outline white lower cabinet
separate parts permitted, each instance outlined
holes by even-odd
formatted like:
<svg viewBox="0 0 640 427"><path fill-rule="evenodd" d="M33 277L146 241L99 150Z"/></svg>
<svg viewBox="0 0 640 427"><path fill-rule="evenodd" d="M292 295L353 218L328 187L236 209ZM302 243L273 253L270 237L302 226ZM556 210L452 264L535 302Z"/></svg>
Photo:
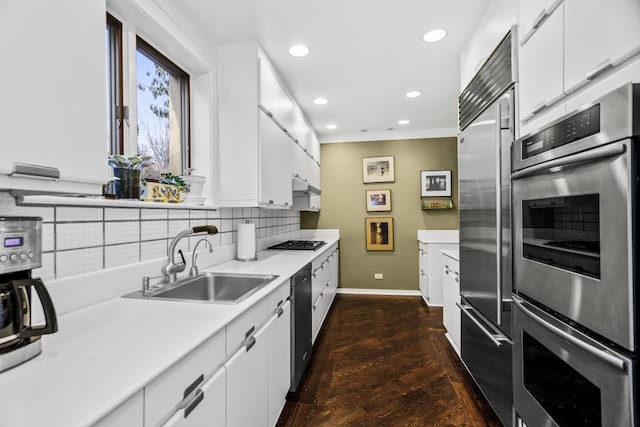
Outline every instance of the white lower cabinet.
<svg viewBox="0 0 640 427"><path fill-rule="evenodd" d="M454 250L458 249L458 230L418 230L419 258L419 288L423 298L428 305L433 306L443 306L442 261L441 250Z"/></svg>
<svg viewBox="0 0 640 427"><path fill-rule="evenodd" d="M312 264L313 268L312 281L312 342L314 342L319 332L337 291L339 276L339 249L337 243L336 245L314 260Z"/></svg>
<svg viewBox="0 0 640 427"><path fill-rule="evenodd" d="M267 418L268 400L267 391L268 377L267 373L268 367L269 338L277 318L277 313L253 335L249 336L242 347L224 364L227 371L226 399L227 405L227 425L234 427L258 427L267 425Z"/></svg>
<svg viewBox="0 0 640 427"><path fill-rule="evenodd" d="M456 305L460 303L459 261L446 254L442 253L443 277L443 324L447 331L446 336L460 357L461 348L461 312L459 307Z"/></svg>
<svg viewBox="0 0 640 427"><path fill-rule="evenodd" d="M183 427L226 426L226 402L225 398L226 390L226 370L222 366L197 392L191 401L190 401L182 408L177 411L162 427Z"/></svg>
<svg viewBox="0 0 640 427"><path fill-rule="evenodd" d="M291 371L291 342L290 337L291 317L290 302L286 301L278 311L277 316L272 326L267 339L268 343L268 352L267 365L268 374L267 387L268 409L267 426L274 426L277 422L281 411L285 403L286 397L290 387Z"/></svg>

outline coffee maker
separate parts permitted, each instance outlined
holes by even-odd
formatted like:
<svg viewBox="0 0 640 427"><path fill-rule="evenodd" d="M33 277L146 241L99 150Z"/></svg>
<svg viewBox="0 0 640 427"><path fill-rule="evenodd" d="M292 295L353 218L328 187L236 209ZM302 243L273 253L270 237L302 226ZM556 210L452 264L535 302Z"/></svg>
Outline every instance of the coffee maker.
<svg viewBox="0 0 640 427"><path fill-rule="evenodd" d="M14 217L0 216L0 373L35 357L41 352L41 335L55 333L58 329L55 310L49 294L42 280L38 278L32 278L32 269L41 267L42 253L41 247L42 217ZM42 306L45 318L45 325L32 326L32 288L36 291Z"/></svg>

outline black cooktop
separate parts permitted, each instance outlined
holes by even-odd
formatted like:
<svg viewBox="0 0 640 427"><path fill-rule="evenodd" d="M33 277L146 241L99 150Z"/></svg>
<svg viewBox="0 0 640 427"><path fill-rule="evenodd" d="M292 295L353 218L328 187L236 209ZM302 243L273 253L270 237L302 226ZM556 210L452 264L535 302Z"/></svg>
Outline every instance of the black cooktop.
<svg viewBox="0 0 640 427"><path fill-rule="evenodd" d="M327 243L323 241L307 240L290 240L268 247L268 249L287 250L310 250L314 251Z"/></svg>

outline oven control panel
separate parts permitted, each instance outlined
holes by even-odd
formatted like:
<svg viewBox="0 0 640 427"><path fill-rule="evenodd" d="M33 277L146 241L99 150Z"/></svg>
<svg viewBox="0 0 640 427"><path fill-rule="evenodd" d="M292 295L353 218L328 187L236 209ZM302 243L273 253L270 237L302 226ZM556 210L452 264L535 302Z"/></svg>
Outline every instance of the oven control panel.
<svg viewBox="0 0 640 427"><path fill-rule="evenodd" d="M522 141L522 151L521 155L523 160L553 149L559 147L600 132L600 104L596 104L588 109L573 115L549 127L530 136Z"/></svg>
<svg viewBox="0 0 640 427"><path fill-rule="evenodd" d="M41 267L41 219L36 217L0 217L0 274L8 273Z"/></svg>

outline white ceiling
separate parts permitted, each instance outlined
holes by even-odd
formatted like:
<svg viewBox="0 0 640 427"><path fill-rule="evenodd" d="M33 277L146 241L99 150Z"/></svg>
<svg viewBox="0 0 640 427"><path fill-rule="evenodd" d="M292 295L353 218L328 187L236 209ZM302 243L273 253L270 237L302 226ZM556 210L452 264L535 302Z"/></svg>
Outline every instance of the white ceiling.
<svg viewBox="0 0 640 427"><path fill-rule="evenodd" d="M460 90L459 54L490 0L315 0L181 0L181 9L217 44L257 40L276 67L285 83L300 105L323 142L404 138L409 137L454 135L457 127L457 96ZM434 28L445 28L449 35L439 43L426 43L421 40L424 33ZM302 43L310 48L310 54L302 59L288 55L289 46ZM422 97L410 99L404 96L410 90L422 90ZM313 104L313 100L320 96L328 98L329 104L321 106ZM329 131L325 126L331 122L339 127ZM401 119L411 120L409 125L396 124Z"/></svg>

